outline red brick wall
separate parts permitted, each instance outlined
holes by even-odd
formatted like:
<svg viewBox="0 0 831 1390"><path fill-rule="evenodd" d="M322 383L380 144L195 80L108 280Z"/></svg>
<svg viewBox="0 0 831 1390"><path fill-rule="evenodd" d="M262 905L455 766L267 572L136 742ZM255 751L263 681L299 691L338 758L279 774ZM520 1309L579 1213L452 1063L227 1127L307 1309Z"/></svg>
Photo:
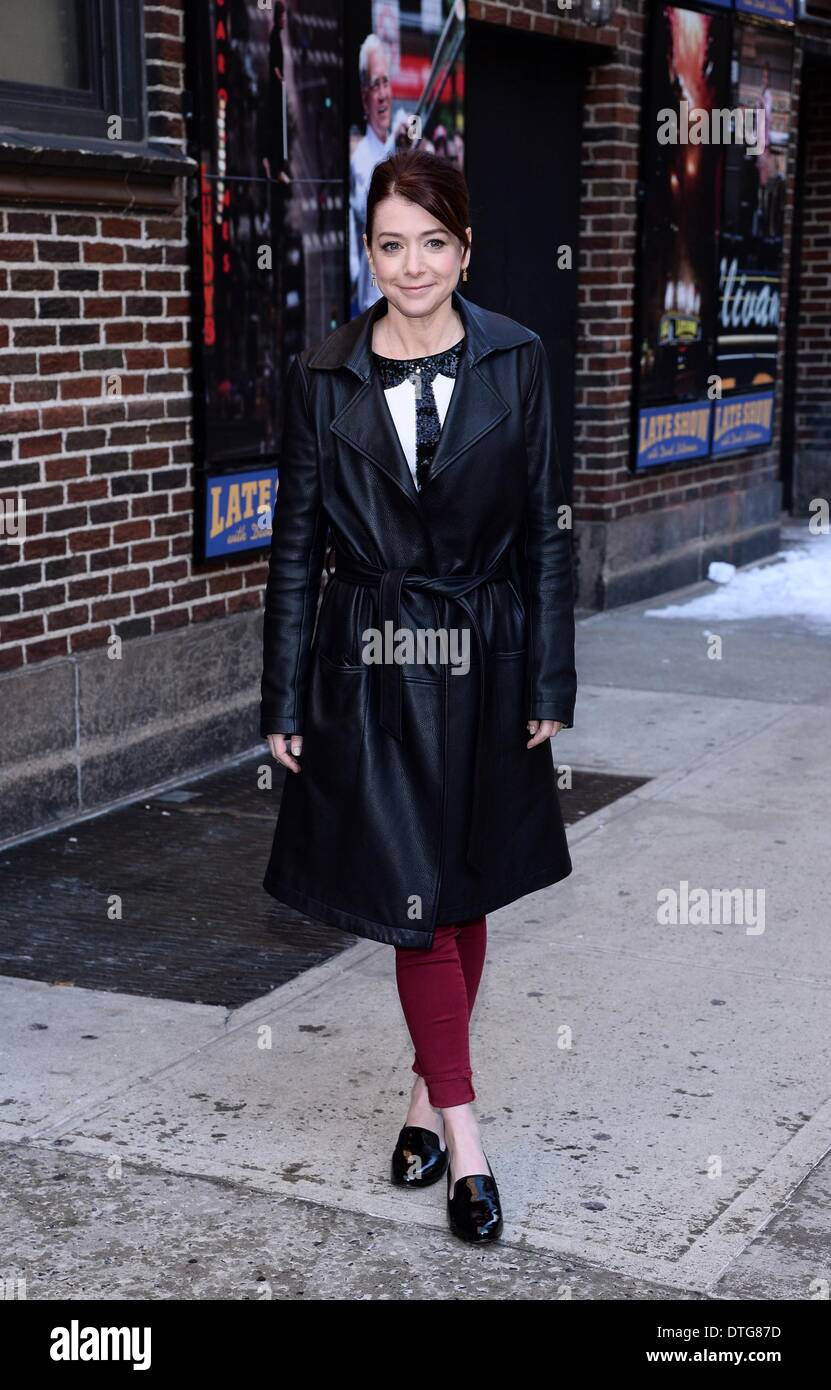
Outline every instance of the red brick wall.
<svg viewBox="0 0 831 1390"><path fill-rule="evenodd" d="M195 566L192 560L192 419L189 286L184 191L175 213L7 201L0 211L0 496L25 498L27 538L22 545L0 538L0 671L103 646L111 632L132 638L260 605L264 564ZM182 0L145 7L149 139L183 147L184 46ZM121 375L121 397L108 394L109 373Z"/></svg>

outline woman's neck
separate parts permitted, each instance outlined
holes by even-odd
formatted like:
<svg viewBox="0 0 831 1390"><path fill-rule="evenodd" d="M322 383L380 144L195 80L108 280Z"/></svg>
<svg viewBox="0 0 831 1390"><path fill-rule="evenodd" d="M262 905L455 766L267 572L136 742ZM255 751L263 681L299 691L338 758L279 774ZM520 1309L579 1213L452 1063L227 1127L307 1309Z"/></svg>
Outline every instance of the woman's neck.
<svg viewBox="0 0 831 1390"><path fill-rule="evenodd" d="M377 354L393 359L404 360L437 354L454 345L464 334L464 324L449 299L431 314L414 319L403 315L388 301L386 312L379 317L373 326L372 348Z"/></svg>

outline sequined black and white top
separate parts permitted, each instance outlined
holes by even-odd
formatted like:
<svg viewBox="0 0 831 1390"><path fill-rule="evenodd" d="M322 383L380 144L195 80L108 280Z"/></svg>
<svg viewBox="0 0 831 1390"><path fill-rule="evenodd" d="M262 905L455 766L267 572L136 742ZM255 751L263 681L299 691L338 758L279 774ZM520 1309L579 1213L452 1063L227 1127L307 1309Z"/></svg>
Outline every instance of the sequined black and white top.
<svg viewBox="0 0 831 1390"><path fill-rule="evenodd" d="M372 359L381 379L387 402L412 475L419 491L426 480L453 390L465 339L461 338L456 344L437 354L405 360L386 358L372 351Z"/></svg>

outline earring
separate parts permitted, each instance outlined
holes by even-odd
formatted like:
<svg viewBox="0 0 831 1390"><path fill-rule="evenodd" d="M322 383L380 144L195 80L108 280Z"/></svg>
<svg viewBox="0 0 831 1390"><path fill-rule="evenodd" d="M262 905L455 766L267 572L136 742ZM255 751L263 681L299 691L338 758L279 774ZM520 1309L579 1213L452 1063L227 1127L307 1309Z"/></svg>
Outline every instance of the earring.
<svg viewBox="0 0 831 1390"><path fill-rule="evenodd" d="M462 271L462 280L467 282L468 276L467 266L465 266Z"/></svg>
<svg viewBox="0 0 831 1390"><path fill-rule="evenodd" d="M371 272L371 283L374 288L377 284L376 277L374 272Z"/></svg>

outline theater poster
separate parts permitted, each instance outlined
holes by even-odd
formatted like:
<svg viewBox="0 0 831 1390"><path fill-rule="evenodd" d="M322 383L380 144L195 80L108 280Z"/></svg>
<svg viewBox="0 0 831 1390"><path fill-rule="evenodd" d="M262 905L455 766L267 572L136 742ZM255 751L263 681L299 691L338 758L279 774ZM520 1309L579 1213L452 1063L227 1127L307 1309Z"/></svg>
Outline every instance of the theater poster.
<svg viewBox="0 0 831 1390"><path fill-rule="evenodd" d="M637 305L639 372L636 467L643 468L708 456L711 405L707 390L715 349L718 303L717 273L718 231L726 146L711 139L713 114L729 105L732 20L729 14L708 14L662 3L653 14L651 57L644 111L643 177L644 192Z"/></svg>
<svg viewBox="0 0 831 1390"><path fill-rule="evenodd" d="M764 114L763 128L753 145L736 146L730 151L726 173L719 253L719 324L715 367L722 383L723 399L714 404L712 453L716 455L768 444L772 437L777 345L781 319L781 284L791 111L791 71L793 46L790 39L773 29L758 25L738 25L736 33L737 80L733 92L733 104L744 109L754 109Z"/></svg>
<svg viewBox="0 0 831 1390"><path fill-rule="evenodd" d="M380 291L373 286L363 244L368 188L375 165L396 149L420 144L464 169L464 127L463 123L465 7L461 0L421 0L420 5L399 4L399 0L350 0L344 7L344 53L348 115L349 206L346 221L348 248L349 318L359 315L380 297Z"/></svg>
<svg viewBox="0 0 831 1390"><path fill-rule="evenodd" d="M293 353L324 338L343 319L344 175L340 153L344 137L340 0L190 0L187 11L188 84L194 106L189 126L191 152L200 165L192 205L196 421L195 549L198 560L219 558L268 546L279 485L279 445L282 417L282 386Z"/></svg>
<svg viewBox="0 0 831 1390"><path fill-rule="evenodd" d="M710 13L662 3L653 14L643 153L643 208L637 303L638 321L635 470L681 463L769 445L772 438L776 351L781 315L781 274L789 133L793 35L785 26L746 22L730 11ZM662 125L676 136L663 142L656 130Z"/></svg>

